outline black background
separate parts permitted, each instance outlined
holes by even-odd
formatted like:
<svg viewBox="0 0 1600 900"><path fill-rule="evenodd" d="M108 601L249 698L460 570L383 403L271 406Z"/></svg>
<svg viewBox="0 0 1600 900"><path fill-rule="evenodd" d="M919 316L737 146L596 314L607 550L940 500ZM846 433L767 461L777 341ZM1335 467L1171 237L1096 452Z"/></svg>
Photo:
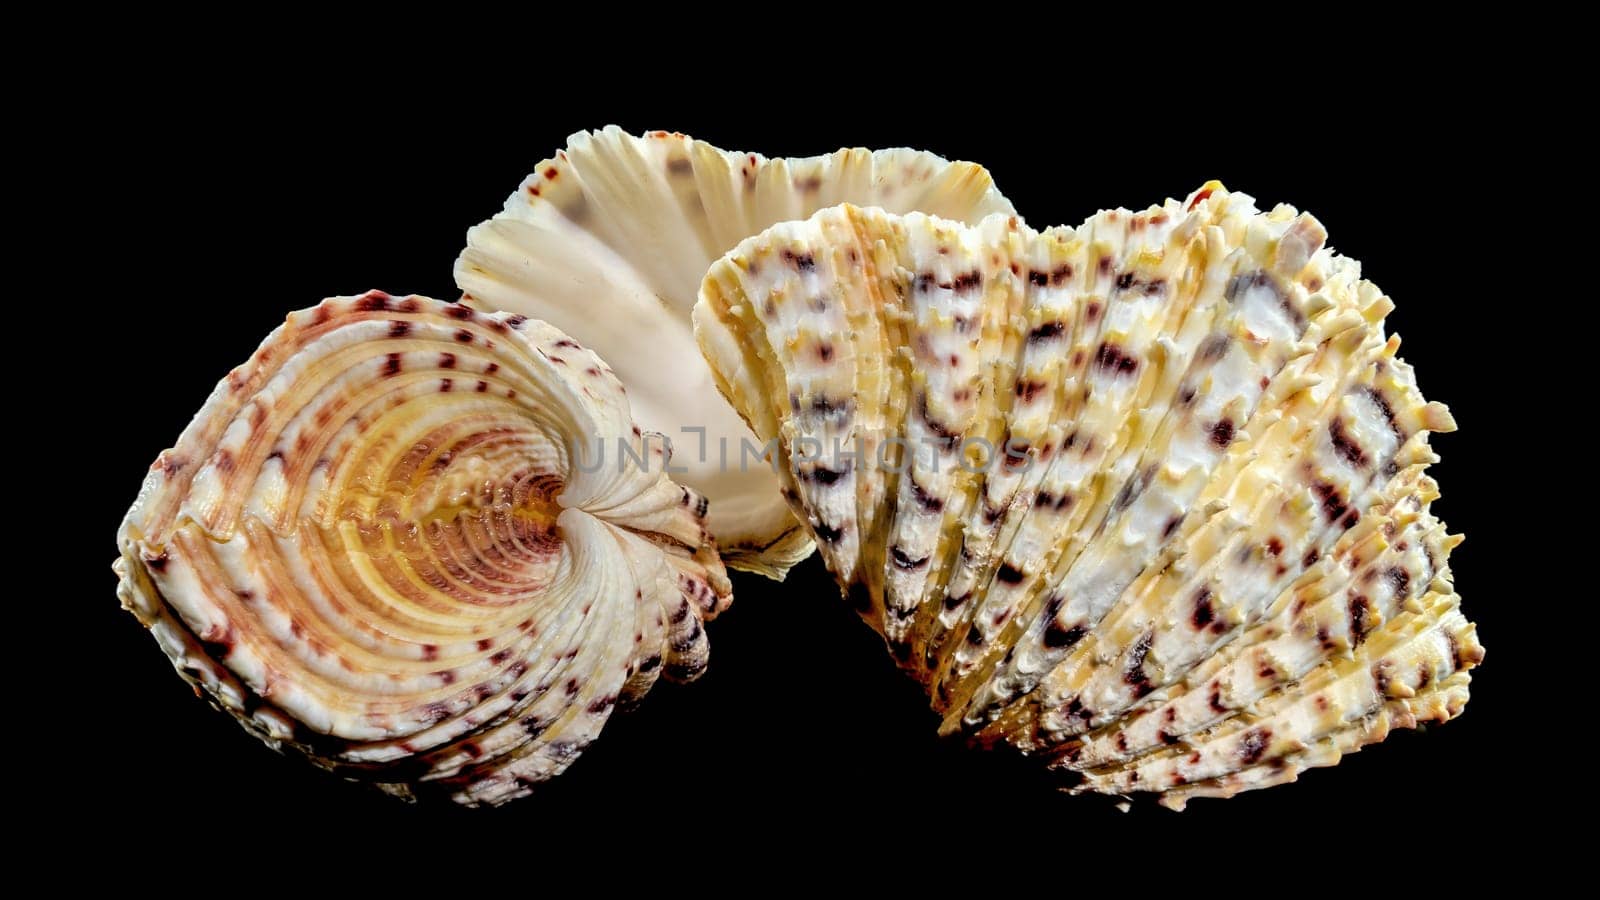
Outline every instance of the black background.
<svg viewBox="0 0 1600 900"><path fill-rule="evenodd" d="M1330 858L1350 877L1376 859L1442 847L1489 852L1497 829L1483 810L1517 802L1504 744L1522 652L1514 565L1504 552L1529 525L1502 495L1506 372L1493 352L1506 327L1490 310L1508 300L1475 263L1491 187L1460 172L1494 169L1495 131L1465 95L1386 105L1378 95L1339 114L1255 97L1234 116L1175 104L1154 117L1119 108L971 108L960 115L901 112L863 102L701 103L532 88L520 102L399 91L380 78L304 91L237 89L220 105L173 84L135 99L142 127L126 135L125 160L95 188L119 249L88 250L63 277L98 276L107 374L121 386L96 455L99 507L83 520L82 589L74 598L74 638L93 665L78 671L99 712L75 719L72 745L86 757L59 786L82 814L81 838L100 848L140 841L154 819L189 823L151 839L168 853L268 847L429 868L445 856L467 865L495 848L541 860L587 845L618 861L604 876L626 875L634 847L691 860L728 851L786 858L791 872L825 870L847 853L932 871L994 865L997 853L1054 878L1149 854L1176 865L1225 858L1233 871L1256 845L1315 871ZM330 779L266 749L191 694L113 594L113 531L152 459L173 440L215 382L292 309L370 288L454 298L451 266L469 226L495 213L522 177L577 130L615 122L630 130L677 129L730 149L803 156L846 146L910 145L981 162L1033 226L1078 222L1102 206L1142 207L1215 178L1268 206L1284 201L1317 214L1338 250L1357 259L1399 305L1389 320L1428 397L1450 403L1462 431L1435 439L1444 496L1434 510L1470 539L1451 558L1457 585L1489 651L1464 717L1422 735L1406 732L1291 785L1224 801L1197 801L1181 816L1145 803L1124 815L1099 798L1065 796L1028 766L939 742L920 690L897 674L876 638L845 606L815 557L782 584L739 574L734 608L710 626L712 666L696 685L659 685L634 714L616 717L570 771L530 799L488 812L409 806ZM641 874L671 880L672 865Z"/></svg>

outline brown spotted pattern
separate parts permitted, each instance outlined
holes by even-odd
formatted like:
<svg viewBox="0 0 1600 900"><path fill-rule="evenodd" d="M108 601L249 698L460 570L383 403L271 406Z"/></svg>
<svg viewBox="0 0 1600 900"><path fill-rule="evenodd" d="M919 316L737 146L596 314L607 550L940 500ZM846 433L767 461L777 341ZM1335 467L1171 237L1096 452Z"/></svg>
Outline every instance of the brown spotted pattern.
<svg viewBox="0 0 1600 900"><path fill-rule="evenodd" d="M173 447L160 455L119 532L119 595L186 679L262 739L348 777L406 796L441 795L469 805L503 803L562 771L595 736L618 703L640 697L658 676L693 679L706 665L704 622L728 606L731 590L706 526L704 499L666 478L664 453L634 430L621 388L605 363L544 322L425 299L372 292L296 312L219 385ZM613 453L625 442L648 461L642 466L591 465L596 437Z"/></svg>
<svg viewBox="0 0 1600 900"><path fill-rule="evenodd" d="M1454 430L1448 411L1423 399L1382 322L1393 304L1347 260L1330 252L1318 220L1287 207L1259 213L1250 198L1211 184L1187 198L1141 212L1104 211L1078 227L1034 232L1008 215L974 225L844 206L771 229L722 258L707 276L694 320L719 387L762 438L778 437L793 511L818 539L823 559L904 668L925 684L945 729L985 746L1008 744L1081 775L1080 791L1163 793L1170 803L1275 784L1425 717L1459 711L1482 650L1452 588L1446 561L1456 542L1431 514L1428 433ZM863 462L898 439L924 450L898 469ZM1006 449L1000 464L963 469L974 441ZM826 360L806 350L824 338L835 348ZM818 467L838 477L805 477Z"/></svg>

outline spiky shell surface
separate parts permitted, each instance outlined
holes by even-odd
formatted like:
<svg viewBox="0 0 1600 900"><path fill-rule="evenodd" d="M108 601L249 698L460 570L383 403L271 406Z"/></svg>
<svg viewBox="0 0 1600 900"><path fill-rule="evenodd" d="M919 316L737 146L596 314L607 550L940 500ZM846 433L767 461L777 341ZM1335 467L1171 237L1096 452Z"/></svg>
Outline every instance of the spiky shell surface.
<svg viewBox="0 0 1600 900"><path fill-rule="evenodd" d="M710 499L710 523L727 564L777 577L812 552L811 542L787 510L776 477L758 458L759 445L718 393L693 340L690 314L708 265L740 241L777 222L804 218L819 209L846 202L900 212L916 210L966 222L1011 209L983 168L908 149L844 149L815 158L779 159L722 150L678 133L652 132L639 138L614 127L572 135L566 149L538 165L495 217L471 229L454 272L467 304L545 319L593 348L617 369L641 425L673 440L675 478Z"/></svg>
<svg viewBox="0 0 1600 900"><path fill-rule="evenodd" d="M693 317L719 386L762 440L776 438L784 492L847 595L905 668L926 685L945 728L984 745L1005 743L1082 775L1081 789L1120 795L1154 790L1169 804L1279 783L1420 720L1445 720L1460 712L1481 649L1453 591L1446 561L1456 539L1430 514L1427 432L1454 429L1445 407L1425 402L1381 323L1392 305L1350 260L1329 252L1320 223L1285 206L1258 213L1249 197L1210 184L1181 203L1100 213L1079 227L1036 232L1001 214L972 227L934 217L841 206L750 238L711 267Z"/></svg>
<svg viewBox="0 0 1600 900"><path fill-rule="evenodd" d="M183 676L260 738L334 771L404 795L437 793L471 805L501 803L565 769L619 705L640 697L658 676L693 679L707 661L703 622L730 603L730 587L703 522L704 501L663 474L663 449L634 428L620 384L599 357L547 323L416 297L396 298L375 292L296 312L218 386L176 443L158 457L119 532L119 594ZM633 449L641 464L593 464L597 443Z"/></svg>

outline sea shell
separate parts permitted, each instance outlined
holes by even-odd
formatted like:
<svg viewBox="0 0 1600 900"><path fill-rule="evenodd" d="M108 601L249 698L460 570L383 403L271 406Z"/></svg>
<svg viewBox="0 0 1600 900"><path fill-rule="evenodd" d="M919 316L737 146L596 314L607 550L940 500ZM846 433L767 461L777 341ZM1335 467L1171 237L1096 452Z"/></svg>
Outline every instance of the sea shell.
<svg viewBox="0 0 1600 900"><path fill-rule="evenodd" d="M159 455L119 533L119 595L187 679L259 737L338 773L404 795L441 794L467 805L503 803L563 770L598 732L615 707L640 697L659 675L685 681L701 673L708 653L702 623L730 603L730 587L704 525L704 499L665 476L663 447L633 427L621 385L601 359L547 323L415 297L395 298L375 291L296 312L218 386L173 447ZM612 451L630 447L642 463L594 465L596 440Z"/></svg>
<svg viewBox="0 0 1600 900"><path fill-rule="evenodd" d="M1006 743L1083 776L1078 788L1112 794L1159 791L1168 805L1287 781L1401 727L1458 714L1482 650L1452 588L1446 557L1457 542L1430 513L1427 433L1455 428L1445 407L1424 401L1381 323L1393 304L1350 261L1327 250L1322 225L1286 206L1258 214L1250 198L1215 185L1141 213L1105 211L1079 227L1036 232L1002 214L970 227L938 218L840 206L748 239L711 268L693 318L720 388L762 440L776 438L784 491L844 590L903 665L927 686L945 729L983 745Z"/></svg>
<svg viewBox="0 0 1600 900"><path fill-rule="evenodd" d="M727 565L779 577L813 548L789 512L776 479L754 452L759 445L718 394L693 340L690 314L707 267L741 240L777 222L804 218L818 209L846 202L898 212L919 211L974 223L989 213L1013 211L983 168L918 151L846 149L806 159L769 159L755 154L728 152L677 133L653 132L639 138L614 127L572 135L566 149L537 166L496 217L472 229L454 272L467 304L547 320L592 347L613 365L629 391L634 414L643 427L665 434L674 442L673 476L711 500L710 525Z"/></svg>

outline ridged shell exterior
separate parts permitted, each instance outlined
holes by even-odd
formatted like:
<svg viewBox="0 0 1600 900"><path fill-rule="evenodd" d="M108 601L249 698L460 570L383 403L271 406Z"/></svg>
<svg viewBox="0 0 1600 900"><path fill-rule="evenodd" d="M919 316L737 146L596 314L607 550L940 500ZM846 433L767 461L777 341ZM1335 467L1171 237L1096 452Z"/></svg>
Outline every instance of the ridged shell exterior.
<svg viewBox="0 0 1600 900"><path fill-rule="evenodd" d="M633 427L622 388L601 358L546 323L431 300L372 292L296 312L218 386L173 448L160 454L119 533L119 596L188 680L260 738L343 775L404 795L436 793L470 805L503 803L565 769L620 704L640 697L660 674L686 681L703 670L708 652L702 624L730 603L730 587L705 528L703 500L663 474L662 446ZM635 449L640 465L590 464L597 440Z"/></svg>
<svg viewBox="0 0 1600 900"><path fill-rule="evenodd" d="M709 264L740 241L777 222L804 218L819 209L846 202L900 212L916 210L966 222L1011 209L983 168L919 151L846 149L807 159L770 159L756 154L725 151L677 133L651 132L639 138L614 127L572 135L566 149L538 165L495 217L470 230L455 273L466 304L544 319L579 339L617 367L641 425L673 439L676 478L710 499L710 523L728 565L777 577L813 551L810 542L789 513L769 467L745 464L742 444L751 434L721 399L695 345L689 316Z"/></svg>
<svg viewBox="0 0 1600 900"><path fill-rule="evenodd" d="M1352 261L1329 252L1321 224L1287 207L1257 213L1250 198L1215 185L1141 213L1105 211L1079 227L1033 232L1012 217L992 216L973 228L934 217L841 206L749 239L711 268L694 315L701 344L723 391L762 439L777 438L785 493L849 597L907 670L926 685L946 729L985 745L1005 743L1083 775L1082 789L1121 795L1156 790L1168 804L1279 783L1384 736L1390 728L1458 714L1482 650L1452 588L1446 558L1457 542L1430 513L1427 433L1455 428L1445 407L1425 402L1381 323L1392 305Z"/></svg>

